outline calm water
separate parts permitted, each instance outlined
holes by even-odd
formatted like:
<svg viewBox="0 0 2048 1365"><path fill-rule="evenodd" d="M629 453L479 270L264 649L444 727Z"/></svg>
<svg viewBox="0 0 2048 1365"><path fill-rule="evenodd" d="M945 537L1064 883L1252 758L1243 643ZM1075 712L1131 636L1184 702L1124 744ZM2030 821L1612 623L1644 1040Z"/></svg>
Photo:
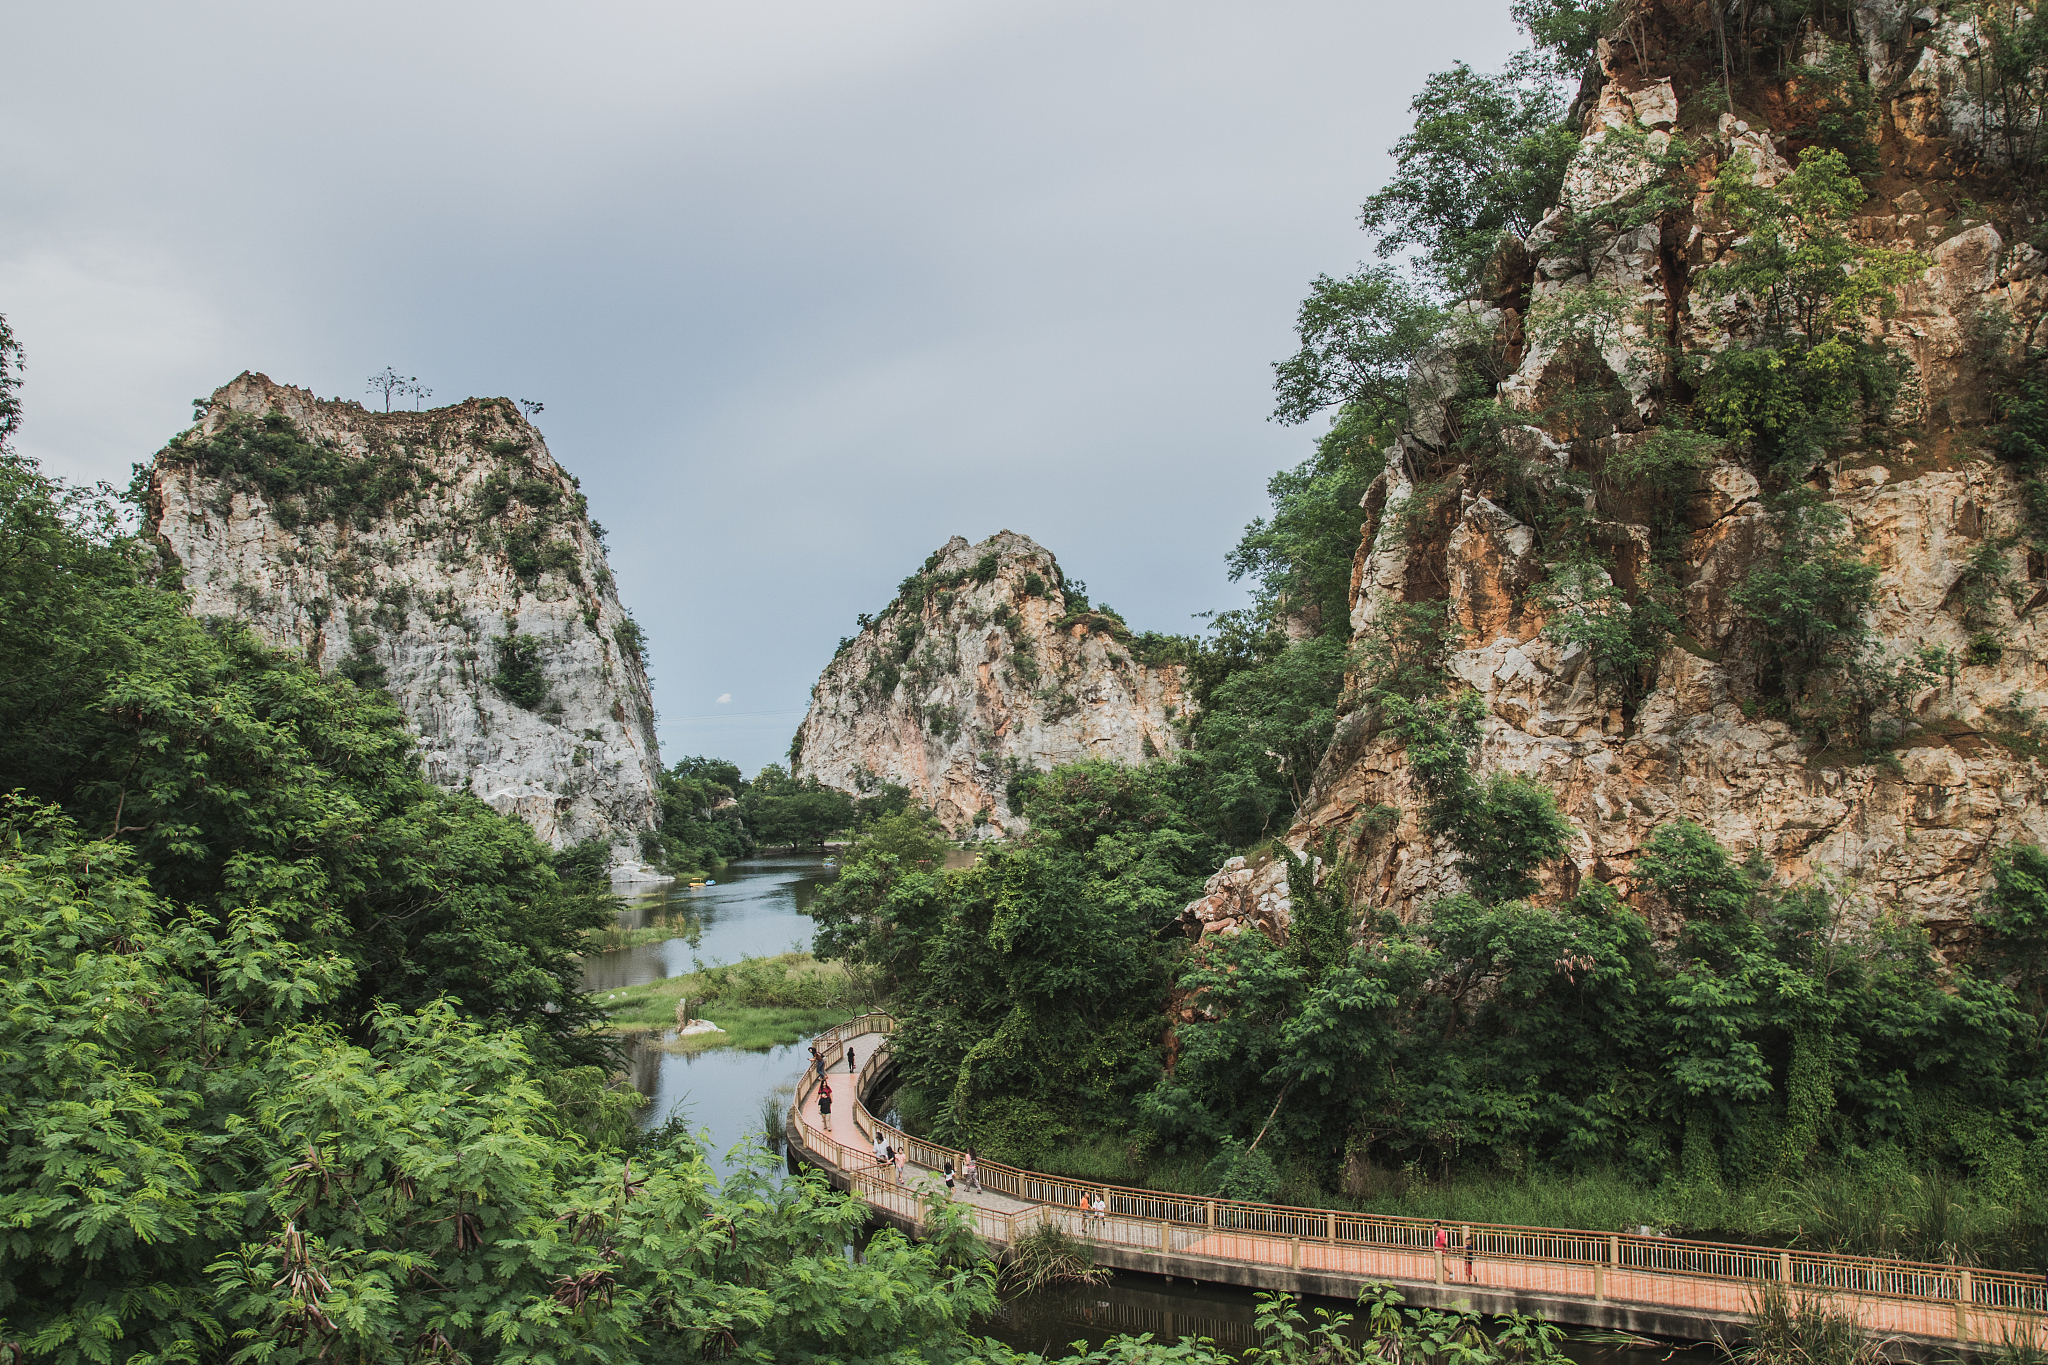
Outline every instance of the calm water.
<svg viewBox="0 0 2048 1365"><path fill-rule="evenodd" d="M718 884L695 890L673 883L628 903L618 914L621 929L639 929L666 922L676 937L591 956L585 960L585 987L595 991L638 985L692 971L696 961L729 963L744 957L810 949L814 923L806 911L819 886L836 874L819 856L756 858L729 865L717 878Z"/></svg>
<svg viewBox="0 0 2048 1365"><path fill-rule="evenodd" d="M819 887L836 873L820 856L758 858L729 865L713 885L694 891L683 885L668 885L620 909L619 927L631 929L666 923L676 937L586 957L584 965L585 987L598 992L692 972L698 963L731 962L743 957L809 949L814 925L805 910ZM642 1115L643 1126L657 1126L680 1111L694 1129L709 1130L707 1152L715 1165L762 1128L762 1100L775 1095L784 1105L807 1050L802 1043L757 1052L726 1049L682 1053L660 1047L661 1035L635 1035L628 1053L633 1085L652 1100Z"/></svg>
<svg viewBox="0 0 2048 1365"><path fill-rule="evenodd" d="M1068 1354L1070 1343L1084 1341L1093 1347L1120 1333L1152 1333L1156 1339L1171 1340L1187 1336L1207 1337L1234 1354L1256 1344L1253 1335L1254 1291L1244 1288L1120 1272L1102 1286L1056 1288L1010 1301L990 1319L978 1324L978 1329L1015 1347L1055 1356ZM1715 1365L1715 1349L1703 1343L1647 1341L1638 1346L1567 1340L1564 1353L1578 1365L1659 1365L1668 1360L1690 1365ZM1316 1307L1363 1316L1354 1304L1309 1297L1301 1305L1313 1326Z"/></svg>

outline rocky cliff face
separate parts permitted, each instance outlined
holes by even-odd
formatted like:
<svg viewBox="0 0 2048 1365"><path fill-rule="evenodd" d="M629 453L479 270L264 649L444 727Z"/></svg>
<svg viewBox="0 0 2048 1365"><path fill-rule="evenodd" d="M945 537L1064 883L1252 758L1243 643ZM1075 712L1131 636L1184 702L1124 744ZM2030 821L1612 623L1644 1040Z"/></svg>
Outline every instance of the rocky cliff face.
<svg viewBox="0 0 2048 1365"><path fill-rule="evenodd" d="M638 873L639 835L655 826L659 757L638 629L624 610L576 481L553 460L539 434L508 399L476 399L434 411L379 413L245 373L214 393L198 426L161 450L147 470L146 532L180 574L196 614L239 618L277 647L299 652L317 667L389 689L419 737L427 778L523 818L553 848L597 837L613 846L615 873Z"/></svg>
<svg viewBox="0 0 2048 1365"><path fill-rule="evenodd" d="M1896 291L1893 313L1862 325L1903 362L1900 398L1876 430L1841 438L1804 481L1847 519L1843 537L1881 573L1868 619L1881 650L1896 660L1937 649L1947 661L1898 697L1896 733L1868 749L1830 746L1758 686L1753 623L1729 596L1781 546L1754 463L1724 444L1685 495L1675 564L1681 619L1645 693L1630 700L1600 676L1588 648L1556 639L1558 569L1539 530L1511 513L1499 461L1472 461L1450 401L1460 360L1450 349L1415 366L1411 423L1365 503L1352 602L1356 643L1382 638L1396 604L1443 601L1456 625L1447 671L1485 705L1475 770L1524 774L1554 791L1574 830L1568 856L1546 870L1545 900L1595 878L1608 883L1667 929L1656 898L1630 878L1635 855L1663 821L1695 820L1739 856L1758 850L1782 879L1824 878L1848 894L1860 917L1900 911L1945 938L1968 921L2003 844L2048 840L2038 707L2048 702L2048 567L2026 548L2022 474L1996 457L1992 373L2037 345L2048 292L2025 212L1996 198L1998 149L1969 98L1962 66L1981 38L1963 16L1863 0L1851 36L1804 35L1806 61L1858 63L1874 87L1878 177L1852 222L1856 241L1923 252L1927 266ZM1676 0L1646 0L1601 51L1605 83L1587 100L1583 142L1558 211L1504 256L1489 298L1466 305L1465 324L1501 357L1497 397L1530 420L1500 437L1522 476L1582 498L1598 542L1610 547L1604 582L1635 590L1652 555L1655 497L1610 473L1616 459L1680 416L1693 394L1647 358L1661 345L1711 353L1743 340L1710 270L1740 243L1708 196L1718 168L1744 156L1765 188L1783 181L1806 148L1766 125L1811 122L1795 79L1727 111L1716 101L1688 122L1711 73L1665 59L1713 31L1711 11ZM1365 902L1409 916L1462 884L1449 847L1425 828L1407 752L1368 707L1354 705L1340 726L1289 841L1301 849L1337 830ZM1590 362L1543 336L1540 321L1604 291L1617 302L1595 344L1622 395L1612 424L1575 431L1540 412ZM1691 204L1567 250L1564 230L1656 174L1648 159L1678 139L1697 148ZM1225 933L1247 923L1285 932L1284 868L1240 859L1218 873L1192 911Z"/></svg>
<svg viewBox="0 0 2048 1365"><path fill-rule="evenodd" d="M1008 785L1015 774L1093 757L1135 763L1176 749L1189 706L1180 665L1146 658L1157 646L1131 634L1118 618L1091 611L1069 589L1052 554L1026 537L1005 531L975 546L956 536L902 585L895 600L841 646L814 688L811 706L791 748L793 772L855 793L885 782L904 785L956 835L978 830L992 837L1023 824L1009 802Z"/></svg>

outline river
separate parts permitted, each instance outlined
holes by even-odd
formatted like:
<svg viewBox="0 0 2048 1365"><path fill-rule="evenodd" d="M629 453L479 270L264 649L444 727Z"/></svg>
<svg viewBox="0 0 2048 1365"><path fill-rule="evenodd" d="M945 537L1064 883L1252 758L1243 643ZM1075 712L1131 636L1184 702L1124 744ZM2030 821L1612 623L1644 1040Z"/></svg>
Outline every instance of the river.
<svg viewBox="0 0 2048 1365"><path fill-rule="evenodd" d="M711 885L695 890L676 883L635 899L619 911L619 928L632 930L664 923L675 932L671 938L589 955L584 962L585 988L599 992L689 973L697 965L810 948L814 924L805 910L819 887L836 873L822 856L752 858L729 865ZM786 1100L807 1048L801 1043L751 1053L727 1048L675 1053L661 1047L655 1035L631 1035L628 1054L633 1085L652 1100L642 1115L643 1126L658 1126L680 1111L693 1129L709 1130L707 1151L716 1165L761 1128L763 1099L778 1094Z"/></svg>
<svg viewBox="0 0 2048 1365"><path fill-rule="evenodd" d="M667 924L674 937L591 955L585 962L585 985L593 991L616 989L695 970L696 963L731 962L745 956L809 949L814 924L806 911L818 888L836 873L821 855L754 858L727 866L714 885L697 890L674 884L633 900L618 912L622 930ZM1096 1345L1119 1332L1209 1336L1228 1349L1250 1345L1253 1293L1237 1287L1120 1273L1101 1287L1049 1290L1012 1301L979 1328L1020 1348L1062 1352L1067 1343L1084 1339ZM664 1049L650 1035L639 1035L629 1052L633 1084L651 1100L641 1122L654 1127L681 1111L693 1128L709 1131L708 1152L715 1166L759 1136L765 1098L786 1105L807 1051L802 1042L752 1053L727 1048L677 1054ZM1593 1342L1571 1342L1566 1349L1577 1365L1655 1365L1676 1343L1657 1343L1655 1352ZM953 854L948 866L969 864L973 855ZM1680 1353L1706 1362L1705 1348ZM1343 1312L1350 1306L1332 1302L1322 1305Z"/></svg>

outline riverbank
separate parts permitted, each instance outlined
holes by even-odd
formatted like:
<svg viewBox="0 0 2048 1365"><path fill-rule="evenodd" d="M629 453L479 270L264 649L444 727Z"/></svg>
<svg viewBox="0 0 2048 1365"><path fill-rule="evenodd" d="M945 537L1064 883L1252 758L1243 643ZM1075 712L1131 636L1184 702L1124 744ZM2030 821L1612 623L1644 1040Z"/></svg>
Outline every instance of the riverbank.
<svg viewBox="0 0 2048 1365"><path fill-rule="evenodd" d="M721 1047L750 1050L793 1044L860 1012L857 991L843 964L820 962L807 952L794 951L771 956L744 958L732 964L713 964L692 972L600 993L597 1000L608 1012L612 1029L622 1033L649 1033L678 1029L678 1003L690 1000L690 1017L715 1023L722 1032L687 1034L661 1042L670 1050L697 1051Z"/></svg>

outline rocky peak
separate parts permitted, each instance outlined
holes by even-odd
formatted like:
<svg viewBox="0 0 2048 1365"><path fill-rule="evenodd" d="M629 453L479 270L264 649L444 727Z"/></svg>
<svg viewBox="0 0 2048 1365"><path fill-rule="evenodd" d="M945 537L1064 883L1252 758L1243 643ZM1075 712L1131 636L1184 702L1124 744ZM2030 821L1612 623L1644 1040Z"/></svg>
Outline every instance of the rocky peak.
<svg viewBox="0 0 2048 1365"><path fill-rule="evenodd" d="M1444 670L1485 704L1473 771L1525 775L1554 793L1573 830L1567 856L1545 870L1544 899L1554 902L1590 881L1606 882L1669 930L1656 899L1630 869L1660 823L1696 821L1739 857L1757 853L1786 881L1821 877L1847 893L1859 918L1898 913L1927 925L1938 941L1963 933L2003 845L2048 840L2043 804L2048 732L2039 659L2048 658L2048 567L2027 548L2029 475L1997 457L1996 374L2017 367L2048 313L2048 291L2026 204L2000 199L2001 149L1963 66L1984 39L1969 12L1857 0L1852 41L1811 27L1800 39L1803 72L1739 87L1735 109L1698 97L1721 76L1696 64L1712 13L1690 0L1640 0L1600 49L1604 79L1580 99L1584 135L1558 206L1526 240L1508 244L1485 298L1465 305L1458 346L1491 335L1499 404L1527 415L1478 460L1451 404L1470 356L1448 345L1413 367L1409 423L1365 501L1352 608L1356 644L1383 637L1397 605L1441 602L1455 629ZM1637 453L1672 425L1701 429L1694 385L1757 334L1714 277L1745 241L1711 199L1716 172L1740 158L1755 185L1778 186L1812 149L1822 72L1858 71L1871 87L1871 166L1846 231L1867 248L1919 254L1888 302L1849 329L1893 358L1898 394L1794 480L1842 520L1836 540L1875 567L1870 655L1905 692L1854 703L1892 710L1881 743L1842 744L1759 686L1755 623L1737 605L1736 589L1780 554L1786 532L1769 515L1772 476L1734 440L1699 443L1691 483L1671 494L1643 483ZM1288 842L1304 850L1336 831L1364 903L1408 916L1464 885L1446 838L1427 829L1409 755L1369 707L1350 702ZM1639 695L1616 685L1595 652L1560 631L1561 618L1604 592L1608 603L1636 597L1653 571L1669 575L1679 618ZM1284 866L1255 860L1226 866L1189 911L1227 933L1246 923L1285 933ZM1554 504L1572 503L1600 568L1571 581L1534 492ZM1661 176L1679 201L1639 222L1608 210ZM1611 388L1604 418L1560 414L1557 395ZM1691 159L1676 176L1658 159L1682 140ZM1544 329L1575 309L1599 326ZM1674 351L1697 358L1685 375L1666 366ZM1937 660L1917 674L1900 660Z"/></svg>
<svg viewBox="0 0 2048 1365"><path fill-rule="evenodd" d="M900 585L896 598L843 641L813 690L813 701L790 749L794 773L855 793L886 783L903 784L956 835L979 831L994 836L1023 826L1008 793L1017 774L1092 757L1137 763L1177 748L1190 705L1172 641L1133 633L1112 610L1094 607L1066 580L1052 553L1022 534L1004 531L975 545L955 535Z"/></svg>
<svg viewBox="0 0 2048 1365"><path fill-rule="evenodd" d="M616 869L635 873L642 832L654 828L659 758L639 629L625 610L577 481L554 460L540 434L509 399L485 398L421 412L378 412L245 373L213 393L197 426L168 443L144 472L145 530L182 581L195 614L241 619L274 646L299 653L318 668L390 690L418 736L428 779L521 816L554 848L597 837L612 845Z"/></svg>

